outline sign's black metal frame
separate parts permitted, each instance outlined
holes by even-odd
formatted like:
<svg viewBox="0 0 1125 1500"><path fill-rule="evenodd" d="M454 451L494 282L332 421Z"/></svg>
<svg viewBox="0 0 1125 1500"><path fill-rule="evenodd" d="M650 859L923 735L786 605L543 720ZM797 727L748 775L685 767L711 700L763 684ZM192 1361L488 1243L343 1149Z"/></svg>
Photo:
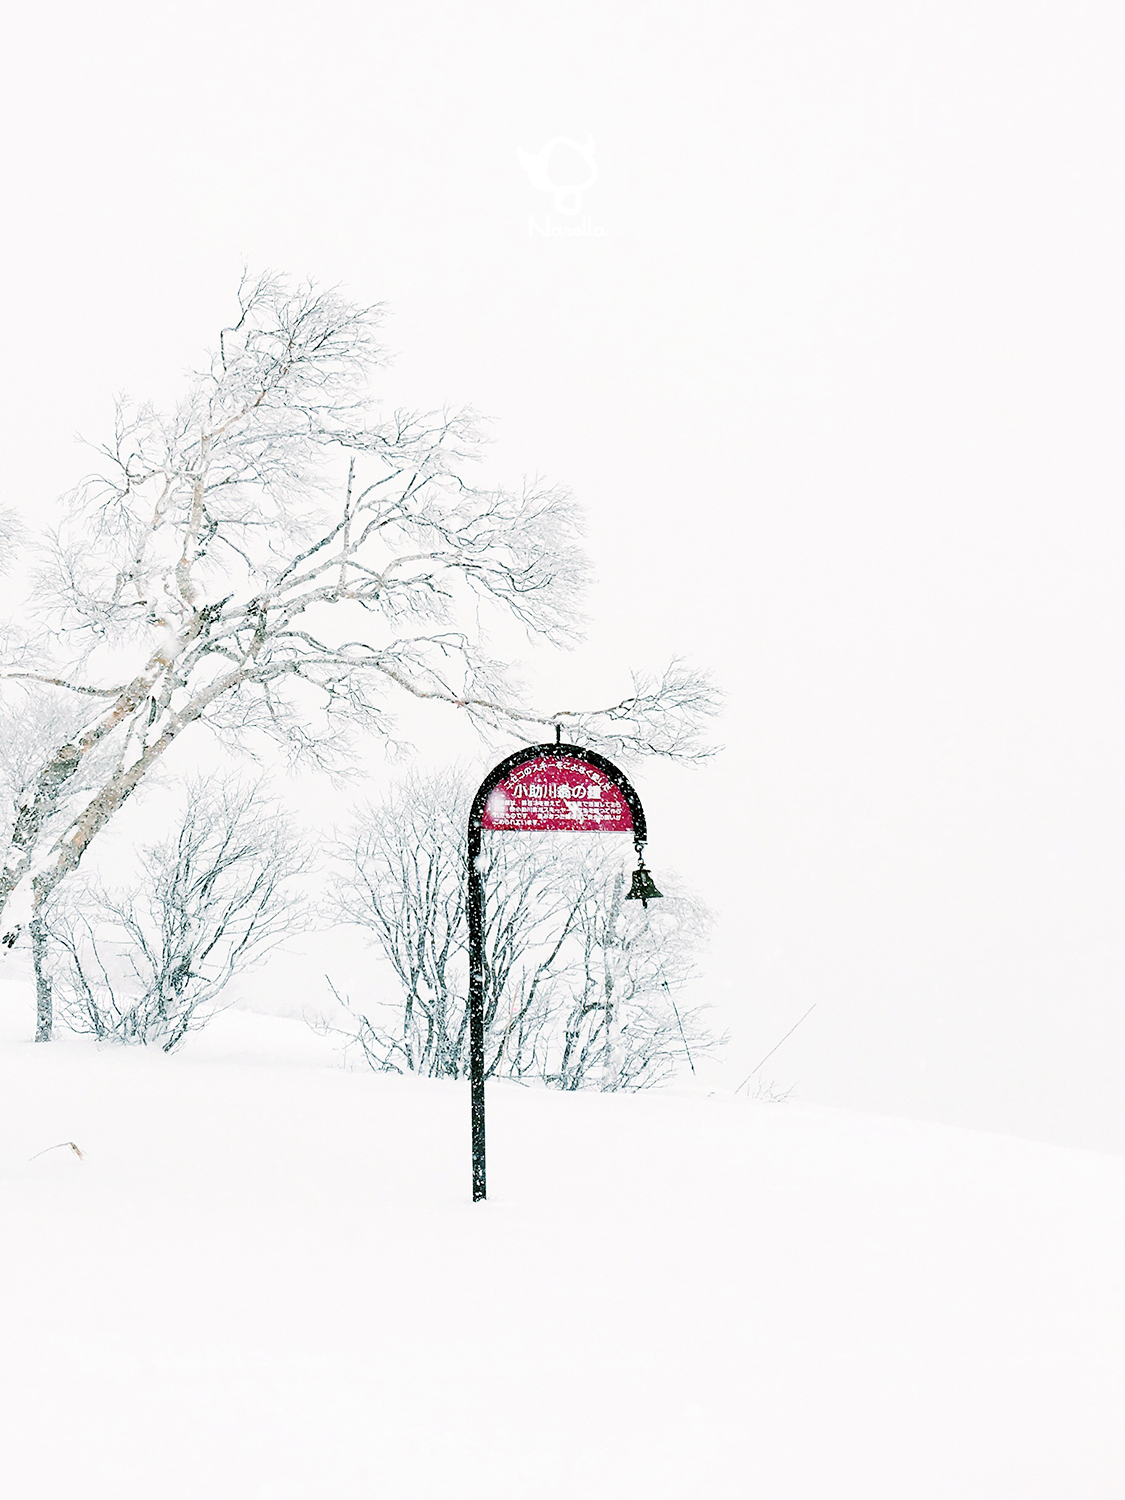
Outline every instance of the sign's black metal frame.
<svg viewBox="0 0 1125 1500"><path fill-rule="evenodd" d="M640 857L647 841L646 822L640 799L626 775L604 756L573 744L549 743L526 747L506 758L489 772L476 793L469 816L467 850L467 900L469 935L469 987L472 1165L472 1194L474 1202L486 1199L484 1031L484 897L480 859L482 847L482 822L488 799L495 787L511 772L526 762L542 758L584 762L605 774L621 792L632 815L634 847Z"/></svg>

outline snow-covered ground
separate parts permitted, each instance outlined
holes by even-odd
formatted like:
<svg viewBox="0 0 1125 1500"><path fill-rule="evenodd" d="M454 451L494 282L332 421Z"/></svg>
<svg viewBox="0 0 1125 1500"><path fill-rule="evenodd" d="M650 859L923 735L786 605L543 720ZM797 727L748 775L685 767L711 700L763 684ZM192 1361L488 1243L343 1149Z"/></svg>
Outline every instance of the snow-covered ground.
<svg viewBox="0 0 1125 1500"><path fill-rule="evenodd" d="M345 1070L327 1043L295 1021L229 1011L173 1058L70 1039L41 1048L24 1041L31 1006L6 1002L0 1065L4 1367L0 1485L11 1500L107 1496L117 1500L348 1500L352 1497L743 1497L888 1500L1120 1500L1125 1487L1125 1160L939 1127L683 1090L635 1096L569 1095L497 1085L489 1093L490 1202L469 1202L467 1088Z"/></svg>

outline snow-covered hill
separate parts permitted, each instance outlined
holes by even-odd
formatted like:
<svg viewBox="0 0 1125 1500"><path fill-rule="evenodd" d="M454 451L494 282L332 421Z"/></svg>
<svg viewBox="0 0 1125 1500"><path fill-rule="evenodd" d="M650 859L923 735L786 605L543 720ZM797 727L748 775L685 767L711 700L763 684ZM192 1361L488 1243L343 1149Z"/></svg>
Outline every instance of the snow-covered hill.
<svg viewBox="0 0 1125 1500"><path fill-rule="evenodd" d="M636 1096L568 1095L497 1085L489 1093L490 1202L469 1203L467 1088L344 1070L326 1043L295 1022L230 1011L173 1058L70 1040L40 1048L20 1040L15 1018L0 1051L4 1383L0 1483L10 1500L299 1500L769 1496L781 1500L1119 1500L1125 1489L1125 1161L933 1126L686 1091Z"/></svg>

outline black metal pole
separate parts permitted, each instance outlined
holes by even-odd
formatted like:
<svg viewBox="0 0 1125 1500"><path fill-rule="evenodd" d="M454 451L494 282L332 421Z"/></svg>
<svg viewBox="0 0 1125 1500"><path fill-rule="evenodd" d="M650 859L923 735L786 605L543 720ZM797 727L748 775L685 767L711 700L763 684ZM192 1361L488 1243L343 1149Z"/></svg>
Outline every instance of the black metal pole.
<svg viewBox="0 0 1125 1500"><path fill-rule="evenodd" d="M472 1161L472 1197L475 1202L486 1199L485 1097L484 1076L484 937L483 882L479 866L482 839L480 817L470 818L468 837L468 860L467 883L469 940L469 994Z"/></svg>

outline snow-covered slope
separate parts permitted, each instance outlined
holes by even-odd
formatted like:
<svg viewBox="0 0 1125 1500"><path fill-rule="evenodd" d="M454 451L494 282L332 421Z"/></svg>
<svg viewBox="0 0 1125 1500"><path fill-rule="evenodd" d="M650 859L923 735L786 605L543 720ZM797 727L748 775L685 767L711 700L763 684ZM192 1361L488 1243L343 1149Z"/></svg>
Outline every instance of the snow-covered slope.
<svg viewBox="0 0 1125 1500"><path fill-rule="evenodd" d="M345 1071L325 1043L294 1022L230 1012L174 1058L68 1040L43 1048L11 1038L0 1047L0 1171L4 1369L0 1483L10 1500L107 1496L117 1500L349 1500L353 1497L787 1497L880 1500L1094 1500L1125 1495L1125 1160L824 1109L677 1092L639 1096L568 1096L498 1085L489 1092L490 1202L469 1203L467 1088Z"/></svg>

